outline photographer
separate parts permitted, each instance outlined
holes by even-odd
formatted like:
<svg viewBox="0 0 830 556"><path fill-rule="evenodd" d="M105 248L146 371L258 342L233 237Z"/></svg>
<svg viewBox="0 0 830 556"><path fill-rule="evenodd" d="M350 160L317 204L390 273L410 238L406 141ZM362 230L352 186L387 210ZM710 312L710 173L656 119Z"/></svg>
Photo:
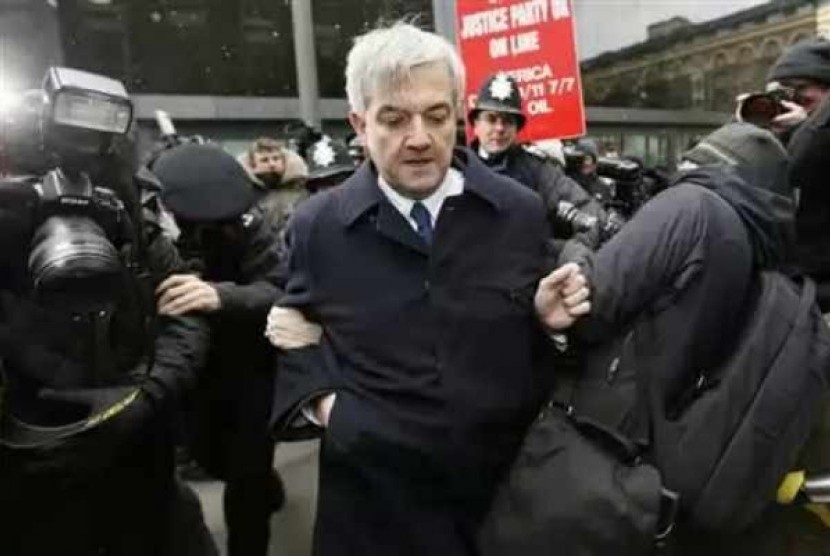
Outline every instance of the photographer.
<svg viewBox="0 0 830 556"><path fill-rule="evenodd" d="M830 83L830 43L821 37L796 44L781 56L770 72L769 79L779 81L783 85L791 88L798 106L773 120L777 129L785 123L789 125L784 129L790 137L788 148L791 157L790 178L791 186L798 190L798 203L796 215L796 260L801 269L816 281L818 289L818 302L823 312L830 312L830 196L827 192L826 177L830 166L827 161L827 149L830 142Z"/></svg>
<svg viewBox="0 0 830 556"><path fill-rule="evenodd" d="M786 145L795 132L817 109L822 102L830 96L830 42L823 38L815 38L802 41L792 46L780 56L768 73L766 91L739 95L735 116L738 121L742 121L771 130Z"/></svg>
<svg viewBox="0 0 830 556"><path fill-rule="evenodd" d="M614 199L614 193L609 183L598 175L598 153L593 141L579 140L573 152L571 164L568 164L568 175L600 203L604 207Z"/></svg>
<svg viewBox="0 0 830 556"><path fill-rule="evenodd" d="M818 292L818 303L823 313L830 313L830 190L827 186L826 182L830 166L827 155L830 144L830 101L825 101L801 127L794 134L788 146L791 158L789 178L792 186L799 190L799 201L796 213L796 259L801 269L816 281Z"/></svg>
<svg viewBox="0 0 830 556"><path fill-rule="evenodd" d="M281 292L277 287L278 247L277 232L267 221L262 211L255 204L259 195L235 158L214 145L182 144L159 155L152 169L163 185L161 195L165 207L174 215L180 234L176 245L197 272L171 275L159 287L159 313L167 315L203 314L208 316L213 336L205 372L196 390L192 411L187 412L190 448L200 466L226 483L223 497L229 556L265 556L268 550L271 514L281 508L286 497L281 479L273 468L274 443L267 428L274 392L273 355L261 331L268 311Z"/></svg>
<svg viewBox="0 0 830 556"><path fill-rule="evenodd" d="M0 504L4 514L0 534L4 553L25 556L61 554L69 556L179 554L169 524L178 496L174 475L171 411L202 365L207 343L207 328L200 318L173 316L156 318L152 308L152 289L183 265L174 248L163 237L151 213L142 213L130 142L126 140L133 109L123 85L105 77L63 68L52 68L46 76L39 114L44 173L0 180L0 360L2 364L2 400L0 414Z"/></svg>
<svg viewBox="0 0 830 556"><path fill-rule="evenodd" d="M824 312L830 311L830 217L830 200L824 183L828 168L826 157L830 119L830 44L825 38L814 38L797 43L781 55L768 74L768 92L745 95L740 98L736 114L738 119L773 130L786 144L791 158L790 185L796 192L797 198L795 255L791 257L802 270L817 282L819 304Z"/></svg>
<svg viewBox="0 0 830 556"><path fill-rule="evenodd" d="M521 100L518 87L514 79L504 74L497 74L486 81L482 86L475 105L467 114L475 136L470 148L492 170L512 178L539 194L546 208L551 237L555 238L554 249L559 247L559 240L566 239L576 234L577 239L592 249L597 248L601 240L600 227L606 220L606 213L579 185L569 178L556 166L544 158L529 152L517 142L517 136L527 120L521 108ZM570 215L576 215L574 208L599 225L579 226Z"/></svg>

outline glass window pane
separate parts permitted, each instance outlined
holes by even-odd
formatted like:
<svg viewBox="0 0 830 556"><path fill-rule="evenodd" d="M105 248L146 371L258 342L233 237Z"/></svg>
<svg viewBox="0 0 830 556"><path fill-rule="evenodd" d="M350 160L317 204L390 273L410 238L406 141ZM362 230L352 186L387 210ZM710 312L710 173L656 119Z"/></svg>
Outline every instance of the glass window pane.
<svg viewBox="0 0 830 556"><path fill-rule="evenodd" d="M297 96L290 3L283 0L148 0L142 1L114 0L108 4L97 4L84 0L63 0L59 3L61 31L67 64L77 68L100 72L122 80L133 93L268 96Z"/></svg>
<svg viewBox="0 0 830 556"><path fill-rule="evenodd" d="M345 98L345 61L354 37L365 32L381 21L390 22L403 18L413 21L423 28L432 30L434 26L431 0L313 0L313 12L316 52L318 63L318 77L321 96L329 98Z"/></svg>

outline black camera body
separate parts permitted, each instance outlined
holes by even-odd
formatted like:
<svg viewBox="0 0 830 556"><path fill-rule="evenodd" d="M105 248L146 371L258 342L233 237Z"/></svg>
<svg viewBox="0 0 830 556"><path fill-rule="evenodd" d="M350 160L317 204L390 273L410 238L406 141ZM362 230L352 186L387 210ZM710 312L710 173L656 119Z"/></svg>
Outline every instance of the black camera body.
<svg viewBox="0 0 830 556"><path fill-rule="evenodd" d="M572 203L565 201L559 201L557 208L556 217L559 222L567 224L574 233L579 233L590 232L598 228L598 218L579 209Z"/></svg>
<svg viewBox="0 0 830 556"><path fill-rule="evenodd" d="M100 187L95 187L87 174L81 173L71 178L58 168L47 173L40 182L35 185L40 201L37 211L38 220L42 221L59 216L84 217L92 220L103 229L107 236L116 240L122 239L123 227L126 211L124 204L111 189Z"/></svg>
<svg viewBox="0 0 830 556"><path fill-rule="evenodd" d="M645 172L643 165L629 158L596 157L592 154L573 146L566 146L564 150L566 164L565 168L566 174L576 179L584 162L585 158L590 156L596 159L596 174L604 179L613 193L613 198L604 202L604 209L609 210L613 209L621 216L628 218L646 201L643 185Z"/></svg>
<svg viewBox="0 0 830 556"><path fill-rule="evenodd" d="M764 128L770 128L774 119L778 116L787 112L788 108L784 106L783 101L794 102L798 103L798 97L792 89L784 87L779 87L765 92L751 93L742 97L739 101L736 114L739 121L743 121Z"/></svg>
<svg viewBox="0 0 830 556"><path fill-rule="evenodd" d="M20 155L28 161L40 157L40 171L26 179L6 179L0 187L0 201L13 229L10 237L30 239L26 260L28 284L32 297L42 305L61 312L90 314L105 311L113 305L123 287L125 265L121 253L122 248L134 235L125 205L112 189L94 185L92 179L99 161L108 155L116 137L128 133L132 118L132 104L122 83L106 77L67 68L50 68L45 77L42 91L27 94L26 118L36 120L27 128L34 137L23 143L39 151ZM9 166L13 168L24 166L12 160Z"/></svg>
<svg viewBox="0 0 830 556"><path fill-rule="evenodd" d="M629 159L619 159L615 158L599 157L597 160L597 171L598 175L623 183L639 183L642 178L642 166L639 164Z"/></svg>
<svg viewBox="0 0 830 556"><path fill-rule="evenodd" d="M33 232L27 264L33 294L41 304L78 314L101 312L111 307L123 288L123 275L126 267L119 251L122 246L130 240L131 230L123 202L111 190L93 186L87 174L80 173L72 177L68 176L59 168L47 173L40 182L34 185L39 201L34 211Z"/></svg>

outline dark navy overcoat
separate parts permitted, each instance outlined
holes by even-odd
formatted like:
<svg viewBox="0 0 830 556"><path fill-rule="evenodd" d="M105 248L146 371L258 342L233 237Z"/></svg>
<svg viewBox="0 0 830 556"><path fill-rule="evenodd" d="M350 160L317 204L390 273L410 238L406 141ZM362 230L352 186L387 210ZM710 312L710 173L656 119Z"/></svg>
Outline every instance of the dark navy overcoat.
<svg viewBox="0 0 830 556"><path fill-rule="evenodd" d="M541 201L532 191L487 169L469 150L456 149L453 166L464 175L464 194L447 198L436 221L432 246L428 246L380 191L376 170L367 162L344 184L309 200L295 214L290 230L286 294L279 305L298 308L325 329L320 346L285 351L280 358L273 426L278 436L296 436L300 406L327 391L338 394L323 441L315 554L429 554L445 556L474 553L472 535L497 482L516 451L545 394L553 372L545 357L549 344L534 313L533 298L538 281L546 270L546 221Z"/></svg>

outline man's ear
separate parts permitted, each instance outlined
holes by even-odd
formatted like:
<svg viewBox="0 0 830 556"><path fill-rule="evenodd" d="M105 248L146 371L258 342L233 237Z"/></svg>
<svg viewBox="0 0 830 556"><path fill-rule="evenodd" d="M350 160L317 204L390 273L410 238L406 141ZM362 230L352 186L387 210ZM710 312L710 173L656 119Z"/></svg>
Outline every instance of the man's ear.
<svg viewBox="0 0 830 556"><path fill-rule="evenodd" d="M354 130L357 135L363 139L365 139L366 119L365 113L350 112L348 117L350 123Z"/></svg>

